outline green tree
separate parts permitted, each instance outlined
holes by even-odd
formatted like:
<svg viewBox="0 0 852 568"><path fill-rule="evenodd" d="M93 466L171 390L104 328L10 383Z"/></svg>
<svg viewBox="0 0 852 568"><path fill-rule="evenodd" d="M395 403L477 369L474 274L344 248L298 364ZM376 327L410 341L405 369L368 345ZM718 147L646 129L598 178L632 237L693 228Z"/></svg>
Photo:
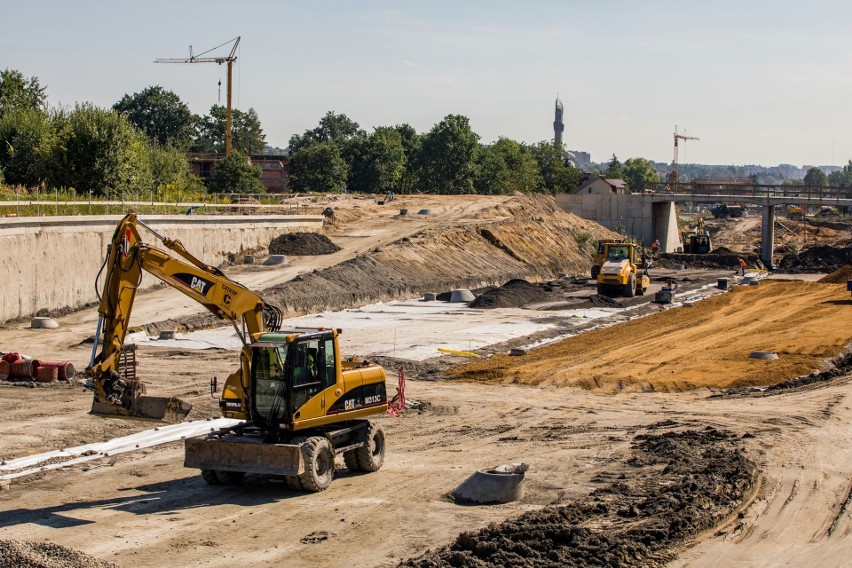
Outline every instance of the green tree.
<svg viewBox="0 0 852 568"><path fill-rule="evenodd" d="M462 194L474 192L474 181L476 173L476 160L479 147L479 136L471 130L468 117L460 115L448 115L423 137L421 149L418 156L417 163L421 186L425 189L433 189L440 194Z"/></svg>
<svg viewBox="0 0 852 568"><path fill-rule="evenodd" d="M32 188L48 178L49 164L55 141L54 132L47 114L35 108L19 108L10 110L0 117L0 166L4 170L6 182L10 184L21 185Z"/></svg>
<svg viewBox="0 0 852 568"><path fill-rule="evenodd" d="M225 136L227 120L227 108L218 104L211 107L209 115L204 116L196 122L196 135L191 147L191 151L196 152L221 154L225 152ZM265 146L265 137L257 114L251 107L246 113L236 109L232 109L232 150L249 155L262 153Z"/></svg>
<svg viewBox="0 0 852 568"><path fill-rule="evenodd" d="M295 152L291 151L290 158L290 186L293 191L300 192L316 191L321 192L334 192L341 191L346 185L348 173L348 165L341 155L339 147L333 141L324 141L322 142L313 142L302 146Z"/></svg>
<svg viewBox="0 0 852 568"><path fill-rule="evenodd" d="M843 166L843 168L828 175L827 179L829 185L833 186L852 187L852 160L849 160L847 165Z"/></svg>
<svg viewBox="0 0 852 568"><path fill-rule="evenodd" d="M819 167L811 167L804 176L803 182L805 186L828 186L828 177Z"/></svg>
<svg viewBox="0 0 852 568"><path fill-rule="evenodd" d="M624 179L624 173L622 165L614 153L612 159L608 162L608 166L604 173L606 178L615 179Z"/></svg>
<svg viewBox="0 0 852 568"><path fill-rule="evenodd" d="M318 126L311 130L306 130L303 135L292 135L289 145L290 152L296 152L305 146L315 142L334 142L342 151L352 139L365 137L366 133L360 129L359 125L344 114L337 114L329 110L320 120Z"/></svg>
<svg viewBox="0 0 852 568"><path fill-rule="evenodd" d="M417 184L417 173L415 165L416 158L420 151L422 138L413 127L407 124L403 124L393 127L400 135L405 157L403 173L399 183L399 188L402 193L409 193L413 191Z"/></svg>
<svg viewBox="0 0 852 568"><path fill-rule="evenodd" d="M352 159L349 166L350 170L348 188L353 191L366 192L384 192L388 190L397 190L405 170L405 162L406 158L401 135L396 129L389 127L379 127L370 135L361 139L354 139L350 144Z"/></svg>
<svg viewBox="0 0 852 568"><path fill-rule="evenodd" d="M644 188L653 189L660 183L660 176L649 160L640 157L627 159L623 166L623 178L626 182L628 191L635 193L641 192Z"/></svg>
<svg viewBox="0 0 852 568"><path fill-rule="evenodd" d="M201 179L191 173L187 165L187 158L186 154L174 148L168 147L151 147L150 152L150 158L152 177L152 188L160 195L166 195L171 192L175 191L197 193L202 193L206 190Z"/></svg>
<svg viewBox="0 0 852 568"><path fill-rule="evenodd" d="M554 194L570 192L578 187L582 176L582 172L565 161L565 152L561 145L552 141L542 141L528 149L537 163L540 175L539 186L536 191L544 193Z"/></svg>
<svg viewBox="0 0 852 568"><path fill-rule="evenodd" d="M262 171L259 167L252 165L246 155L238 151L233 151L231 155L216 163L214 178L210 182L210 189L215 192L222 193L267 193L261 181Z"/></svg>
<svg viewBox="0 0 852 568"><path fill-rule="evenodd" d="M95 195L102 196L118 197L126 193L147 192L152 186L151 167L148 142L126 117L114 111L96 107L89 103L75 105L74 110L57 112L51 119L57 134L57 142L54 146L50 180L53 187L72 187L82 192L91 190Z"/></svg>
<svg viewBox="0 0 852 568"><path fill-rule="evenodd" d="M169 146L183 150L188 149L191 144L197 119L175 93L166 90L159 86L152 86L132 95L125 94L112 108L124 115L147 136L153 146Z"/></svg>
<svg viewBox="0 0 852 568"><path fill-rule="evenodd" d="M480 193L509 194L514 192L531 193L541 185L542 179L535 157L517 142L501 136L495 144L481 149L478 158L477 176L475 182L476 191Z"/></svg>
<svg viewBox="0 0 852 568"><path fill-rule="evenodd" d="M45 88L40 86L38 78L34 77L27 79L19 71L8 68L0 72L0 117L12 110L19 109L29 109L44 110L46 102Z"/></svg>

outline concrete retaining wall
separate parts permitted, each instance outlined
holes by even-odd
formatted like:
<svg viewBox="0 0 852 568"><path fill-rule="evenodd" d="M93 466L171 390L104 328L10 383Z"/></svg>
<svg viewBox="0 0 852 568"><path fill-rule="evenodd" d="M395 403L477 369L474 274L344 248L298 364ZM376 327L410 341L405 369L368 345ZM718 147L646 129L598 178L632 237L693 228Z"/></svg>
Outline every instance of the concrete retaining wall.
<svg viewBox="0 0 852 568"><path fill-rule="evenodd" d="M676 214L673 202L654 203L650 195L616 194L604 195L588 194L560 194L555 197L557 205L564 210L584 218L593 220L612 230L623 228L626 234L638 237L647 245L659 238L663 252L674 252L679 245L680 239L677 226Z"/></svg>
<svg viewBox="0 0 852 568"><path fill-rule="evenodd" d="M33 316L40 310L57 311L75 309L97 301L95 279L106 255L106 246L110 243L117 224L124 216L13 218L0 219L0 249L3 259L0 277L0 322ZM229 254L241 256L261 250L266 251L271 240L282 233L298 231L315 231L322 227L322 217L310 215L301 216L261 215L244 216L170 215L156 216L143 216L142 221L163 236L181 241L188 251L208 264L218 266L228 259ZM160 240L140 226L140 232L147 243L158 247ZM149 275L143 279L142 288L151 288L160 281Z"/></svg>

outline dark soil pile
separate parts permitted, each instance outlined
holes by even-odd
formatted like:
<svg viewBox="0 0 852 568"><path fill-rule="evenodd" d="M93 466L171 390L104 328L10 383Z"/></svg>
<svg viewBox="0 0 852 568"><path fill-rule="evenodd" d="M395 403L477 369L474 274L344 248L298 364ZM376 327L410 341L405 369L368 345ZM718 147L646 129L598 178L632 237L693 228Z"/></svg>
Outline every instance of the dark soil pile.
<svg viewBox="0 0 852 568"><path fill-rule="evenodd" d="M544 508L480 530L461 534L452 545L405 562L399 566L426 568L461 567L565 567L608 566L612 567L661 566L672 559L674 549L690 537L719 523L745 500L755 483L756 467L746 458L736 435L708 427L700 432L693 430L636 436L627 465L634 471L626 475L598 474L598 482L614 481L584 499L566 506ZM670 421L651 428L672 426Z"/></svg>
<svg viewBox="0 0 852 568"><path fill-rule="evenodd" d="M547 298L547 292L543 287L521 279L514 279L507 282L502 286L487 290L468 305L472 308L489 309L501 308L521 307L527 304L543 301Z"/></svg>
<svg viewBox="0 0 852 568"><path fill-rule="evenodd" d="M779 271L794 274L809 273L834 272L846 265L852 264L852 247L841 248L826 246L813 246L797 254L788 254L783 257L779 265Z"/></svg>
<svg viewBox="0 0 852 568"><path fill-rule="evenodd" d="M840 284L845 283L850 280L852 280L852 265L847 265L820 279L818 282L823 283L831 283Z"/></svg>
<svg viewBox="0 0 852 568"><path fill-rule="evenodd" d="M666 268L670 268L674 265L679 264L683 264L691 268L734 268L738 267L738 259L743 258L747 263L749 267L765 268L757 255L753 253L737 253L733 251L721 253L715 251L728 250L719 248L710 254L695 254L667 253L662 255L652 266L657 266Z"/></svg>
<svg viewBox="0 0 852 568"><path fill-rule="evenodd" d="M316 233L286 233L279 236L272 240L269 246L269 253L279 255L304 256L310 256L331 254L340 250L340 248L324 235Z"/></svg>
<svg viewBox="0 0 852 568"><path fill-rule="evenodd" d="M118 565L88 555L82 552L52 543L10 540L0 540L0 567L6 568L119 568Z"/></svg>
<svg viewBox="0 0 852 568"><path fill-rule="evenodd" d="M571 306L571 308L580 309L603 307L619 307L619 303L613 298L608 296L598 295L591 295L586 301Z"/></svg>

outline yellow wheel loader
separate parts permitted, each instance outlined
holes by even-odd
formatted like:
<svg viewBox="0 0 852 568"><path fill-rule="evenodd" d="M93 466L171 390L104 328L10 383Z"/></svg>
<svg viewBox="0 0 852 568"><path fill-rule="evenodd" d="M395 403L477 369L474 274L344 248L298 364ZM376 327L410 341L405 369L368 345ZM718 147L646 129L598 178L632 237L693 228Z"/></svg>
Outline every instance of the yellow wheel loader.
<svg viewBox="0 0 852 568"><path fill-rule="evenodd" d="M94 390L92 414L180 421L191 409L191 404L176 398L146 396L144 384L136 378L134 361L127 365L125 341L136 291L144 271L151 274L200 303L218 317L231 322L243 343L238 368L227 377L219 401L223 417L242 420L238 425L185 441L185 467L199 468L204 479L211 484L239 483L247 472L282 477L292 488L318 492L328 487L333 477L335 455L342 454L347 467L356 471L377 471L383 464L385 444L382 426L366 418L387 412L386 377L383 367L356 360L343 360L339 351L338 336L341 330L320 328L280 329L283 313L254 293L189 253L180 242L165 238L131 214L122 219L108 247L98 323L89 368ZM138 227L148 229L171 253L144 243ZM211 394L219 391L215 379L211 383Z"/></svg>
<svg viewBox="0 0 852 568"><path fill-rule="evenodd" d="M636 295L644 295L650 284L648 273L649 261L645 257L639 244L620 242L604 243L603 260L597 279L597 291L598 295L632 297Z"/></svg>

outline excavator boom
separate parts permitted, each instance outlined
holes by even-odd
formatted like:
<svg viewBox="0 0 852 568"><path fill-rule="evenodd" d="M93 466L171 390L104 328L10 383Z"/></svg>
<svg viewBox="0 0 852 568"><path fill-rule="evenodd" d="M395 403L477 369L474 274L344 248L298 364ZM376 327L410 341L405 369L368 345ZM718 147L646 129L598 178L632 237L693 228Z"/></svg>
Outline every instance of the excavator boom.
<svg viewBox="0 0 852 568"><path fill-rule="evenodd" d="M276 328L281 323L281 311L264 303L258 295L226 277L219 269L207 265L186 251L180 242L163 237L138 220L135 214L129 214L120 221L109 246L104 266L105 275L99 308L99 319L88 372L93 379L94 395L92 410L93 414L149 418L173 422L180 421L191 409L191 404L176 398L146 396L144 384L135 377L135 373L122 372L120 362L129 328L132 309L143 272L149 273L198 302L219 318L231 321L244 344L249 344L252 337ZM174 255L145 243L139 233L140 225L154 234Z"/></svg>

